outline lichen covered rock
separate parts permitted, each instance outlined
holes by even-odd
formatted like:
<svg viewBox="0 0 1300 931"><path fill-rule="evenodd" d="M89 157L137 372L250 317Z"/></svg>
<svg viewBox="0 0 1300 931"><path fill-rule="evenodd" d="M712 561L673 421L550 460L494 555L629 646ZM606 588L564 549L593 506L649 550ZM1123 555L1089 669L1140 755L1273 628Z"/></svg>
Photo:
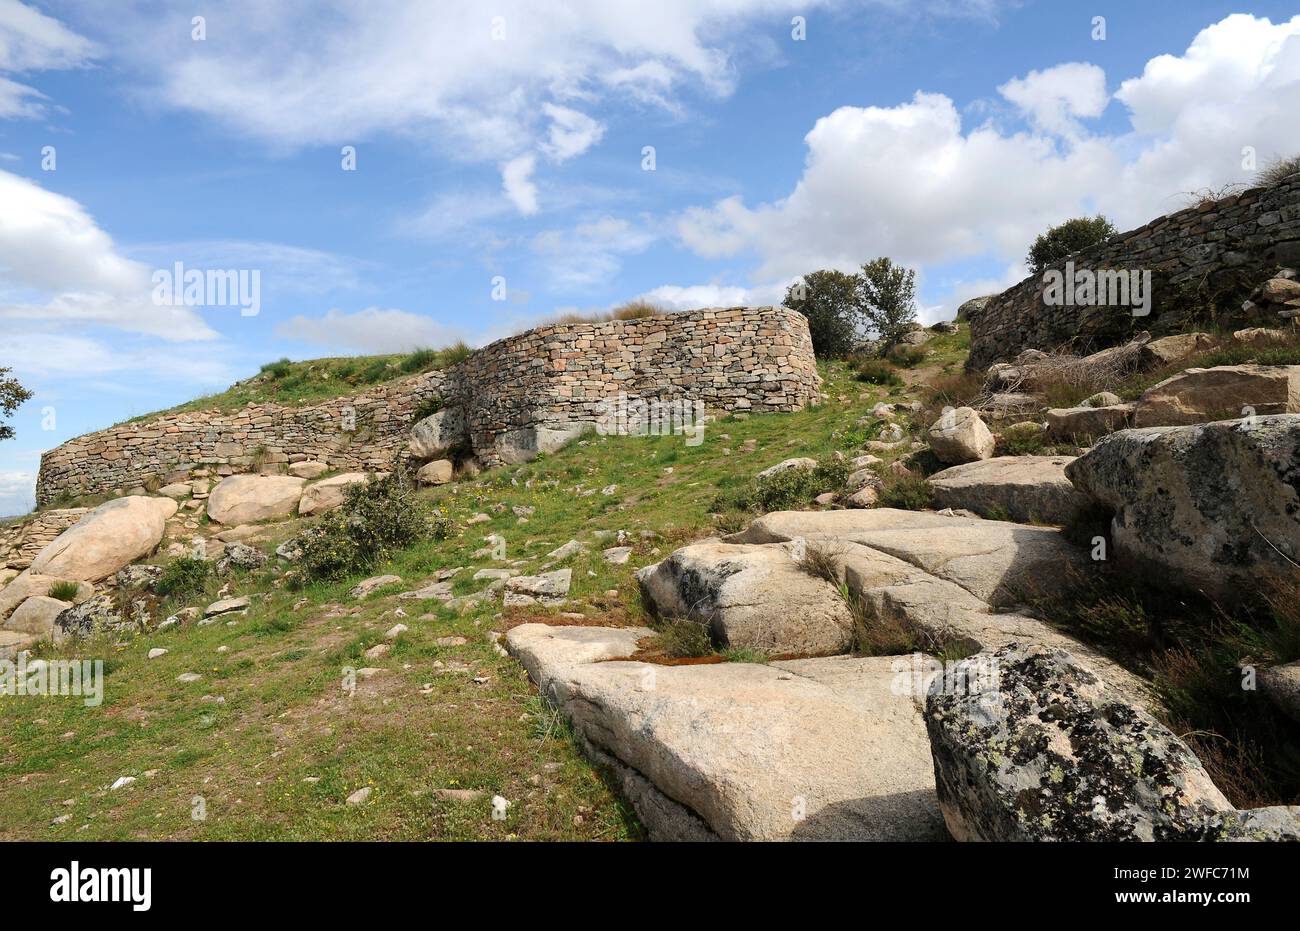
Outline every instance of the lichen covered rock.
<svg viewBox="0 0 1300 931"><path fill-rule="evenodd" d="M1189 748L1151 715L1124 700L1065 651L1011 643L991 653L983 653L957 664L954 674L937 680L927 697L926 718L934 760L937 792L948 828L957 840L1012 841L1211 840L1220 834L1224 815L1233 810Z"/></svg>

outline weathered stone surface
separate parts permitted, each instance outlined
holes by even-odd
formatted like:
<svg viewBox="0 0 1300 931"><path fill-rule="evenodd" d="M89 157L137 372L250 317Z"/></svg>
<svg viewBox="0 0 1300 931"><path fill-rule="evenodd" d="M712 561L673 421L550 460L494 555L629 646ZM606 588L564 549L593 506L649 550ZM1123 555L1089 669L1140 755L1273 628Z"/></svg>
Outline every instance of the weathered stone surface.
<svg viewBox="0 0 1300 931"><path fill-rule="evenodd" d="M1157 384L1145 392L1134 405L1132 424L1136 427L1183 425L1238 418L1251 414L1260 415L1300 412L1300 366L1234 365L1204 369L1194 368Z"/></svg>
<svg viewBox="0 0 1300 931"><path fill-rule="evenodd" d="M1065 651L1014 644L959 662L952 676L935 681L926 703L926 718L933 753L938 797L949 831L957 840L1016 841L1204 840L1214 838L1215 817L1233 809L1186 745L1145 711L1124 701Z"/></svg>
<svg viewBox="0 0 1300 931"><path fill-rule="evenodd" d="M303 488L298 504L298 512L302 517L328 512L343 505L347 486L366 483L370 477L365 473L353 472L340 474L308 485Z"/></svg>
<svg viewBox="0 0 1300 931"><path fill-rule="evenodd" d="M1198 353L1211 349L1214 339L1207 333L1194 332L1190 333L1173 335L1150 341L1143 346L1140 355L1140 367L1145 370L1156 369L1183 361Z"/></svg>
<svg viewBox="0 0 1300 931"><path fill-rule="evenodd" d="M1192 426L1137 429L1112 434L1066 468L1075 486L1115 512L1112 524L1113 546L1124 557L1164 568L1156 577L1232 600L1256 588L1266 571L1293 572L1293 561L1300 561L1300 492L1296 489L1300 468L1300 415L1278 415Z"/></svg>
<svg viewBox="0 0 1300 931"><path fill-rule="evenodd" d="M1257 670L1257 680L1259 689L1281 710L1294 720L1300 721L1300 661L1272 667L1262 667Z"/></svg>
<svg viewBox="0 0 1300 931"><path fill-rule="evenodd" d="M297 507L303 492L304 480L290 476L232 475L222 480L211 493L207 505L207 513L210 519L224 525L231 526L290 516Z"/></svg>
<svg viewBox="0 0 1300 931"><path fill-rule="evenodd" d="M246 596L238 596L219 600L208 605L204 612L204 617L213 617L247 609L250 604L250 598Z"/></svg>
<svg viewBox="0 0 1300 931"><path fill-rule="evenodd" d="M287 470L289 475L309 480L317 478L329 470L329 466L325 463L313 460L305 460L290 464Z"/></svg>
<svg viewBox="0 0 1300 931"><path fill-rule="evenodd" d="M9 617L17 607L30 597L48 595L53 587L61 583L74 582L78 587L77 594L73 597L73 602L81 602L91 597L94 593L93 586L80 581L54 576L41 575L27 570L20 574L0 591L0 622Z"/></svg>
<svg viewBox="0 0 1300 931"><path fill-rule="evenodd" d="M227 544L224 555L217 561L216 570L220 575L234 569L249 571L261 568L269 561L269 557L261 551L242 543Z"/></svg>
<svg viewBox="0 0 1300 931"><path fill-rule="evenodd" d="M1288 340L1287 332L1279 329L1260 327L1239 329L1233 333L1233 339L1237 342L1259 348L1266 348L1284 343Z"/></svg>
<svg viewBox="0 0 1300 931"><path fill-rule="evenodd" d="M523 606L538 603L545 605L556 605L564 602L571 586L572 569L567 568L529 576L513 576L506 580L505 586L504 605L508 607L515 606Z"/></svg>
<svg viewBox="0 0 1300 931"><path fill-rule="evenodd" d="M896 674L893 659L841 657L760 664L734 663L670 667L623 660L651 630L526 625L510 630L506 641L540 688L569 717L587 752L611 767L654 840L937 840L945 837L934 796L928 744L914 697L892 688Z"/></svg>
<svg viewBox="0 0 1300 931"><path fill-rule="evenodd" d="M788 470L811 470L816 468L818 464L816 459L805 457L787 459L773 465L758 472L756 477L760 479L768 478Z"/></svg>
<svg viewBox="0 0 1300 931"><path fill-rule="evenodd" d="M177 504L172 499L131 496L110 501L94 509L43 549L32 562L31 569L33 573L87 581L97 581L106 578L133 561L151 553L162 539L166 520L176 512Z"/></svg>
<svg viewBox="0 0 1300 931"><path fill-rule="evenodd" d="M1074 408L1050 409L1046 412L1047 432L1052 440L1060 442L1090 442L1100 437L1127 427L1133 412L1133 404L1119 404L1108 406L1094 407L1082 406Z"/></svg>
<svg viewBox="0 0 1300 931"><path fill-rule="evenodd" d="M458 448L466 445L469 440L468 426L462 408L458 406L449 406L417 422L412 429L409 444L410 454L417 459L437 459Z"/></svg>
<svg viewBox="0 0 1300 931"><path fill-rule="evenodd" d="M123 619L110 597L104 595L97 595L73 606L62 612L55 621L61 636L89 636L102 631L120 628L123 624Z"/></svg>
<svg viewBox="0 0 1300 931"><path fill-rule="evenodd" d="M41 638L47 638L53 635L57 618L66 610L72 607L72 603L45 596L28 597L9 617L4 624L5 629L34 635Z"/></svg>
<svg viewBox="0 0 1300 931"><path fill-rule="evenodd" d="M1060 524L1068 523L1081 507L1088 503L1087 497L1078 492L1066 476L1064 469L1074 458L1065 456L1015 456L1001 457L955 466L930 476L936 506L966 509L987 518L1008 519L1021 522L1033 521Z"/></svg>
<svg viewBox="0 0 1300 931"><path fill-rule="evenodd" d="M995 439L977 413L968 406L946 411L929 429L927 439L936 457L945 464L956 464L990 458L995 450Z"/></svg>
<svg viewBox="0 0 1300 931"><path fill-rule="evenodd" d="M793 545L761 545L733 544L712 540L679 549L661 562L643 568L636 573L646 605L662 618L691 620L707 625L716 639L724 645L772 654L825 655L846 652L852 641L852 617L842 597L833 585L799 568L800 547Z"/></svg>
<svg viewBox="0 0 1300 931"><path fill-rule="evenodd" d="M454 464L448 459L437 459L424 464L416 473L416 480L418 484L428 486L446 484L452 480L454 473Z"/></svg>
<svg viewBox="0 0 1300 931"><path fill-rule="evenodd" d="M781 543L803 538L807 539L830 538L861 543L877 532L883 530L921 528L967 528L978 522L974 519L948 516L926 511L879 508L859 511L791 511L773 512L756 519L744 530L724 538L725 543Z"/></svg>
<svg viewBox="0 0 1300 931"><path fill-rule="evenodd" d="M392 574L386 574L364 579L349 591L350 597L359 599L367 597L373 592L382 587L402 582L402 577Z"/></svg>

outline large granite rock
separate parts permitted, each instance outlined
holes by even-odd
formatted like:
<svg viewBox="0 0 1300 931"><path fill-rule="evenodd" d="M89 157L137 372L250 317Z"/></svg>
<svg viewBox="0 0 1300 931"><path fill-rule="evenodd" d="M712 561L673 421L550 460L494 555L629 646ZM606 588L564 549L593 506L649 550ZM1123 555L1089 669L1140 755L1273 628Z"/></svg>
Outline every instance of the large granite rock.
<svg viewBox="0 0 1300 931"><path fill-rule="evenodd" d="M309 484L303 489L298 504L298 513L303 517L327 512L338 508L344 503L347 486L366 483L370 477L365 473L354 472L341 474Z"/></svg>
<svg viewBox="0 0 1300 931"><path fill-rule="evenodd" d="M1072 408L1050 409L1046 412L1047 431L1050 439L1057 442L1091 443L1096 439L1127 427L1133 412L1133 404L1119 404L1106 406L1081 406Z"/></svg>
<svg viewBox="0 0 1300 931"><path fill-rule="evenodd" d="M947 464L957 464L992 457L996 443L995 438L976 411L969 407L946 410L928 430L927 439L932 450L939 460Z"/></svg>
<svg viewBox="0 0 1300 931"><path fill-rule="evenodd" d="M97 507L57 537L37 554L29 569L31 573L92 582L106 578L130 563L151 553L162 539L167 519L177 512L178 506L174 500L161 497L129 496L110 501Z"/></svg>
<svg viewBox="0 0 1300 931"><path fill-rule="evenodd" d="M693 620L709 626L714 637L724 645L772 654L824 655L845 652L852 642L852 616L843 598L833 585L800 569L798 545L746 545L710 540L677 550L661 562L643 568L636 573L645 603L661 618Z"/></svg>
<svg viewBox="0 0 1300 931"><path fill-rule="evenodd" d="M1152 370L1183 361L1198 353L1206 351L1212 348L1214 340L1209 334L1198 332L1173 335L1150 341L1143 346L1140 353L1140 361L1142 370Z"/></svg>
<svg viewBox="0 0 1300 931"><path fill-rule="evenodd" d="M31 597L48 595L55 585L72 582L77 585L77 592L72 600L78 603L91 597L94 593L94 587L88 583L62 577L44 575L27 570L21 573L0 591L0 621L4 621L26 600Z"/></svg>
<svg viewBox="0 0 1300 931"><path fill-rule="evenodd" d="M985 517L1027 522L1068 523L1089 500L1077 491L1066 476L1064 469L1074 458L1065 456L1014 456L996 458L954 466L929 477L936 507L970 510Z"/></svg>
<svg viewBox="0 0 1300 931"><path fill-rule="evenodd" d="M1208 368L1191 368L1146 390L1134 406L1132 422L1135 427L1183 425L1261 415L1300 412L1300 366L1268 366L1249 364Z"/></svg>
<svg viewBox="0 0 1300 931"><path fill-rule="evenodd" d="M927 700L926 717L933 754L937 792L947 826L957 840L1008 841L1208 840L1216 837L1224 815L1233 810L1189 748L1147 712L1123 700L1065 651L1013 644L960 662L953 675L934 682Z"/></svg>
<svg viewBox="0 0 1300 931"><path fill-rule="evenodd" d="M1265 571L1292 573L1300 554L1300 415L1276 415L1192 426L1137 429L1112 434L1065 469L1074 486L1114 511L1111 539L1118 555L1162 568L1158 577L1229 600L1256 589Z"/></svg>
<svg viewBox="0 0 1300 931"><path fill-rule="evenodd" d="M419 460L439 459L450 452L469 443L469 431L462 409L457 406L449 406L417 422L412 429L409 442L409 449L412 456Z"/></svg>
<svg viewBox="0 0 1300 931"><path fill-rule="evenodd" d="M207 513L210 519L224 525L231 526L287 517L293 514L303 494L304 479L290 476L273 476L243 474L229 476L222 480L210 494L207 506Z"/></svg>
<svg viewBox="0 0 1300 931"><path fill-rule="evenodd" d="M554 627L527 623L507 633L507 644L542 691L570 719L586 753L608 766L654 840L940 840L946 838L934 795L929 748L916 697L896 686L899 659L839 657L757 664L662 666L625 660L652 631L645 628Z"/></svg>
<svg viewBox="0 0 1300 931"><path fill-rule="evenodd" d="M34 596L26 599L10 616L4 623L4 629L32 634L42 639L52 637L55 630L55 622L64 611L72 607L72 603L45 596Z"/></svg>
<svg viewBox="0 0 1300 931"><path fill-rule="evenodd" d="M1294 720L1300 723L1300 660L1286 664L1258 669L1257 676L1258 687L1277 707Z"/></svg>

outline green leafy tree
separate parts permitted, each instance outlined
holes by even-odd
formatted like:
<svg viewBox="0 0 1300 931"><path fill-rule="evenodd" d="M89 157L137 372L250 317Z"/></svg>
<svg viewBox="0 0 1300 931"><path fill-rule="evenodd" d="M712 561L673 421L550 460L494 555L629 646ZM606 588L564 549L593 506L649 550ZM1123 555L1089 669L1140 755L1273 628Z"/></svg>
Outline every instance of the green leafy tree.
<svg viewBox="0 0 1300 931"><path fill-rule="evenodd" d="M916 314L915 293L916 295L915 270L895 265L890 258L881 257L864 264L857 278L861 311L870 329L876 332L887 348L899 342L914 326Z"/></svg>
<svg viewBox="0 0 1300 931"><path fill-rule="evenodd" d="M1080 217L1071 219L1051 228L1038 236L1031 247L1026 259L1032 273L1037 275L1046 268L1076 252L1106 240L1119 232L1105 216L1098 215L1094 217Z"/></svg>
<svg viewBox="0 0 1300 931"><path fill-rule="evenodd" d="M11 369L7 367L0 367L0 418L6 419L13 414L20 405L32 397L32 392L24 388L15 378L10 375ZM0 440L12 438L14 434L13 426L0 422Z"/></svg>
<svg viewBox="0 0 1300 931"><path fill-rule="evenodd" d="M786 306L807 317L815 354L821 358L843 357L851 352L863 329L863 320L859 298L857 276L833 270L821 270L806 275L788 289L784 301Z"/></svg>

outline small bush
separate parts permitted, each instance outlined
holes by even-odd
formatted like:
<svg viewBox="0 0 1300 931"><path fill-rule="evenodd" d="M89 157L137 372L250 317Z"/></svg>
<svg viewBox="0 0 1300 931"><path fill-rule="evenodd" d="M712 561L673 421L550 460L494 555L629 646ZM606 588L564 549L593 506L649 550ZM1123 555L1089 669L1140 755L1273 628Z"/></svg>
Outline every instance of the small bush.
<svg viewBox="0 0 1300 931"><path fill-rule="evenodd" d="M1046 433L1035 424L1011 425L1002 431L1000 444L1001 450L999 454L1015 456L1032 455L1042 454L1047 445Z"/></svg>
<svg viewBox="0 0 1300 931"><path fill-rule="evenodd" d="M1037 275L1050 266L1079 251L1104 241L1119 232L1105 216L1073 218L1051 228L1039 235L1031 247L1026 260L1032 274Z"/></svg>
<svg viewBox="0 0 1300 931"><path fill-rule="evenodd" d="M455 365L463 361L471 355L474 350L469 345L462 341L457 342L443 349L441 353L441 362L443 366L448 367Z"/></svg>
<svg viewBox="0 0 1300 931"><path fill-rule="evenodd" d="M263 365L260 371L273 379L279 379L284 377L289 374L292 368L292 363L286 356L279 360Z"/></svg>
<svg viewBox="0 0 1300 931"><path fill-rule="evenodd" d="M413 422L418 422L438 412L443 409L444 403L443 399L439 396L434 396L420 403L416 408L413 414Z"/></svg>
<svg viewBox="0 0 1300 931"><path fill-rule="evenodd" d="M837 550L815 545L809 545L805 547L803 557L797 562L800 569L810 575L836 585L840 584L840 554Z"/></svg>
<svg viewBox="0 0 1300 931"><path fill-rule="evenodd" d="M176 595L181 596L199 592L204 589L211 569L210 563L205 560L189 557L181 557L167 565L153 587L156 594L164 597Z"/></svg>
<svg viewBox="0 0 1300 931"><path fill-rule="evenodd" d="M825 460L812 469L790 468L766 478L755 478L740 489L720 496L715 500L711 509L720 512L746 511L752 513L767 513L773 511L796 509L806 504L817 494L829 491L839 491L846 483L849 471L847 463L835 460Z"/></svg>
<svg viewBox="0 0 1300 931"><path fill-rule="evenodd" d="M49 597L61 601L70 601L74 600L78 592L79 588L78 584L74 581L60 581L50 586L48 593Z"/></svg>
<svg viewBox="0 0 1300 931"><path fill-rule="evenodd" d="M642 319L664 315L664 309L646 300L639 299L627 302L614 309L610 312L610 318L614 320L625 320Z"/></svg>
<svg viewBox="0 0 1300 931"><path fill-rule="evenodd" d="M868 359L858 364L855 371L854 376L858 381L870 384L891 387L901 386L905 383L893 365L885 361Z"/></svg>
<svg viewBox="0 0 1300 931"><path fill-rule="evenodd" d="M899 476L887 472L883 478L883 487L878 491L877 502L878 507L912 510L927 510L933 508L933 492L928 480L917 475Z"/></svg>
<svg viewBox="0 0 1300 931"><path fill-rule="evenodd" d="M451 533L450 519L432 514L401 475L395 473L386 477L347 486L343 505L300 534L297 539L302 552L299 565L307 576L314 579L335 580L370 568L387 559L396 551L428 538L444 538Z"/></svg>
<svg viewBox="0 0 1300 931"><path fill-rule="evenodd" d="M928 354L923 347L906 344L897 344L889 350L889 357L893 362L906 368L911 368L925 360Z"/></svg>
<svg viewBox="0 0 1300 931"><path fill-rule="evenodd" d="M670 658L690 658L710 655L715 652L708 628L702 624L687 620L671 620L663 623L653 638L653 648Z"/></svg>
<svg viewBox="0 0 1300 931"><path fill-rule="evenodd" d="M432 367L439 361L439 352L426 348L418 348L405 357L400 364L401 371L409 374L423 371Z"/></svg>

